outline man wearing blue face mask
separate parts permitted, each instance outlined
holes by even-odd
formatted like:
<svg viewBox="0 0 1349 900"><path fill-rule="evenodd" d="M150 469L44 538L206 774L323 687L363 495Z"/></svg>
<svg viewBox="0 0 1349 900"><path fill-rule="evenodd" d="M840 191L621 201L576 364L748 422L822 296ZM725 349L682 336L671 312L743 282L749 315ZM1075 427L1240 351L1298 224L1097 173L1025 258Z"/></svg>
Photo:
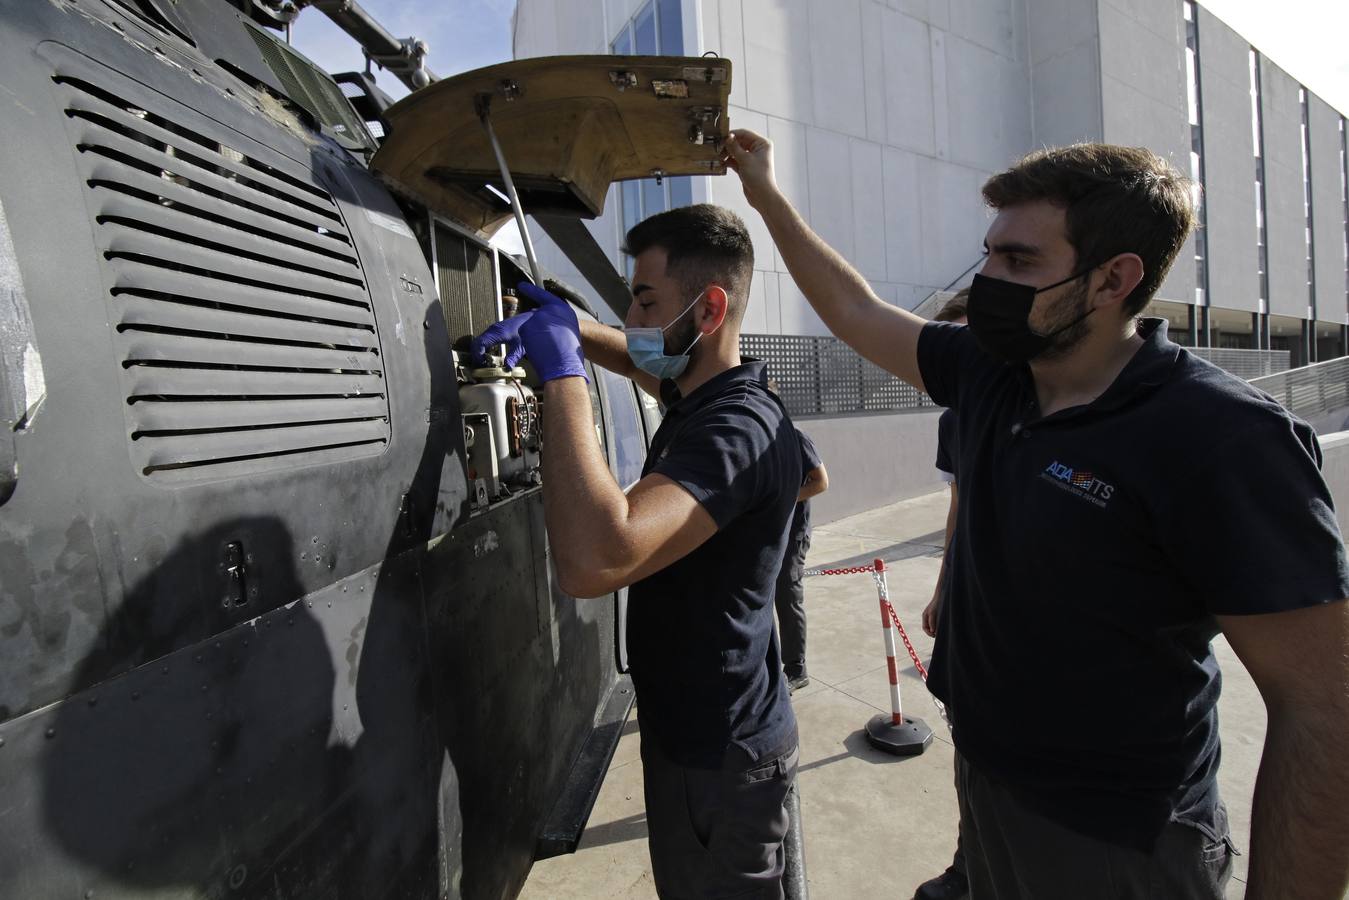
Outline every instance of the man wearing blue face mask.
<svg viewBox="0 0 1349 900"><path fill-rule="evenodd" d="M765 364L740 361L739 332L753 269L753 250L742 220L728 210L705 204L664 212L633 227L626 240L635 265L627 333L601 326L580 326L567 303L527 284L519 289L540 308L497 324L473 342L475 354L506 342L509 356L525 352L544 383L543 486L547 532L561 588L576 597L597 597L631 584L627 640L639 718L649 847L656 890L662 898L726 897L780 899L788 816L784 804L797 769L797 733L773 628L774 588L802 475L800 447L790 418L766 384ZM642 478L624 495L595 442L582 350L592 361L632 378L666 403L667 413L653 440Z"/></svg>
<svg viewBox="0 0 1349 900"><path fill-rule="evenodd" d="M775 186L770 142L739 130L725 148L752 206L761 213L794 280L828 327L861 354L955 410L960 497L928 685L951 713L965 863L972 900L1221 899L1233 864L1226 815L1217 788L1219 671L1210 641L1221 632L1250 672L1269 711L1265 746L1254 801L1247 899L1342 900L1349 888L1349 659L1349 571L1314 433L1270 398L1168 341L1164 320L1140 318L1194 225L1190 182L1150 151L1092 143L1039 151L984 184L983 197L996 214L985 238L988 259L969 291L967 328L924 321L879 299L860 275L813 233ZM1021 699L1035 693L1052 701L1051 714L1029 719Z"/></svg>

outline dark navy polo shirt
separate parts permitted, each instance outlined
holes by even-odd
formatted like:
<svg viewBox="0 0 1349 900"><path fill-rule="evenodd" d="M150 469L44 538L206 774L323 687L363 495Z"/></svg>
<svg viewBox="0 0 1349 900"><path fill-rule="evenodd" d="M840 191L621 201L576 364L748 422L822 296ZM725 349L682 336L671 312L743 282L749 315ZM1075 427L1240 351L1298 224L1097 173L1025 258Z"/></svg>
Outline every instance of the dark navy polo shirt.
<svg viewBox="0 0 1349 900"><path fill-rule="evenodd" d="M789 702L773 625L773 591L785 550L788 527L802 480L801 451L795 428L779 400L767 388L765 363L752 361L719 374L682 399L674 397L652 442L643 475L656 473L668 477L689 492L715 520L718 532L690 554L630 587L627 645L644 736L656 739L664 753L681 765L718 769L730 759L754 761L795 744L796 724Z"/></svg>
<svg viewBox="0 0 1349 900"><path fill-rule="evenodd" d="M1217 802L1219 670L1210 642L1218 630L1215 616L1271 613L1337 601L1349 595L1349 573L1314 432L1271 398L1167 340L1164 320L1147 319L1139 327L1145 342L1106 392L1090 404L1040 417L1028 366L1006 366L981 353L968 328L929 323L919 339L918 360L926 389L937 403L956 409L960 503L928 687L951 709L955 745L966 758L1044 814L1084 834L1146 848L1168 821L1188 822L1210 833L1221 830Z"/></svg>
<svg viewBox="0 0 1349 900"><path fill-rule="evenodd" d="M957 453L956 420L956 412L952 409L945 409L939 418L938 428L937 454L934 467L955 479L956 474L955 461Z"/></svg>
<svg viewBox="0 0 1349 900"><path fill-rule="evenodd" d="M800 443L802 481L802 485L807 474L822 465L822 460L811 438L798 428L796 433ZM799 540L810 527L810 499L805 499L796 504L791 523L791 533L793 540Z"/></svg>

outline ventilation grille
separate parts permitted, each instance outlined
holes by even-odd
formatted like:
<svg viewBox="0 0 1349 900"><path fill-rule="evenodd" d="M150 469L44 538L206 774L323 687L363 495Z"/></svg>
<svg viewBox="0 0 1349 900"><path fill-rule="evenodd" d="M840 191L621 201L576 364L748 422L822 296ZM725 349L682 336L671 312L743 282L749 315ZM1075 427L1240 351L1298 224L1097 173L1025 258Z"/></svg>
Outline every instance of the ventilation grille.
<svg viewBox="0 0 1349 900"><path fill-rule="evenodd" d="M121 363L133 462L152 481L176 482L236 476L298 465L332 462L379 454L389 441L388 410L376 324L357 256L332 197L302 169L287 172L236 150L212 136L213 123L179 107L180 121L163 111L172 103L155 94L147 106L87 80L57 75L58 83L88 188L98 244L110 273L111 322Z"/></svg>
<svg viewBox="0 0 1349 900"><path fill-rule="evenodd" d="M253 39L265 62L280 81L288 97L307 110L335 133L344 145L353 148L376 149L363 124L340 87L330 77L287 46L254 26L247 29Z"/></svg>
<svg viewBox="0 0 1349 900"><path fill-rule="evenodd" d="M438 292L452 345L478 334L498 319L495 277L491 251L481 247L442 225L437 225L435 231L437 275L439 279Z"/></svg>

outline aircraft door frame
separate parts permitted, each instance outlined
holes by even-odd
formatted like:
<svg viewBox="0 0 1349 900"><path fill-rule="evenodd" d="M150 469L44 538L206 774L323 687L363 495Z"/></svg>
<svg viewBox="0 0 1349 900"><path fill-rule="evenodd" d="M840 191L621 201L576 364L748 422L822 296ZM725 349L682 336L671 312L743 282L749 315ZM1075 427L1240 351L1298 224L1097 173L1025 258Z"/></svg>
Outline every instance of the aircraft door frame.
<svg viewBox="0 0 1349 900"><path fill-rule="evenodd" d="M630 483L624 484L619 474L619 443L622 439L619 416L615 412L613 400L623 392L627 393L632 422L644 448L649 446L650 437L647 433L647 423L637 386L624 377L596 367L596 386L599 390L608 439L605 443L606 457L611 470L624 492L640 479L640 467ZM629 672L626 636L627 612L629 589L624 587L613 593L615 617L615 663L620 673Z"/></svg>

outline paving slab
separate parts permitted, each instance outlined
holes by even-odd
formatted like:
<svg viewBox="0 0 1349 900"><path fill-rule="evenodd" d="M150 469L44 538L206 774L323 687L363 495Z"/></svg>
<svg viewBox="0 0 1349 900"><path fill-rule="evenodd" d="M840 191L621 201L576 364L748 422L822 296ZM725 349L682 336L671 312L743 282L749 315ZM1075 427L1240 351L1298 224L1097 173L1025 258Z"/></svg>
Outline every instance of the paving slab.
<svg viewBox="0 0 1349 900"><path fill-rule="evenodd" d="M934 744L921 756L897 759L869 747L861 729L872 715L889 710L889 692L874 582L868 575L809 578L806 583L810 685L793 696L801 737L800 784L808 886L815 900L880 897L907 900L918 884L946 868L954 848L957 822L950 737L904 650L899 646L904 713L922 718L934 731ZM577 853L536 863L520 896L524 900L648 900L655 897L648 858L636 714L624 731ZM929 660L933 643L921 630L921 611L931 597L941 562L938 550L948 502L944 489L816 528L806 564L815 567L870 554L896 560L887 564L890 598L921 660ZM1264 738L1266 713L1257 689L1225 641L1220 638L1214 644L1225 678L1219 708L1223 755L1219 783L1229 809L1234 840L1244 855L1249 845L1251 795ZM1228 897L1235 900L1244 894L1248 857L1238 856ZM1055 715L1051 689L1025 700L1028 710Z"/></svg>

